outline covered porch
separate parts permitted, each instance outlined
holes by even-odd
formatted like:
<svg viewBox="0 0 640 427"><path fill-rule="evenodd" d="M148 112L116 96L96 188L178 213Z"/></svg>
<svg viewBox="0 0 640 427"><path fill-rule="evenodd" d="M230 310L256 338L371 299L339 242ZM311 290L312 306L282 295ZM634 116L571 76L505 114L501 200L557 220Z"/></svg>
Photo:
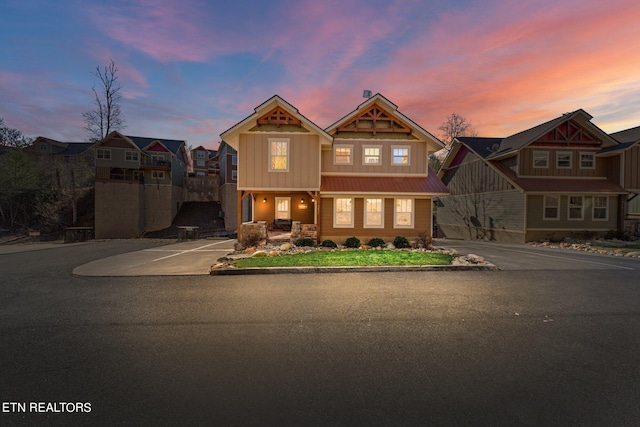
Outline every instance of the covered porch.
<svg viewBox="0 0 640 427"><path fill-rule="evenodd" d="M318 224L320 199L318 191L287 191L239 190L238 195L238 221L240 225L238 232L238 240L247 232L258 233L269 241L293 241L303 238L311 238L317 241L319 233ZM251 220L242 222L243 214L243 208L249 207Z"/></svg>

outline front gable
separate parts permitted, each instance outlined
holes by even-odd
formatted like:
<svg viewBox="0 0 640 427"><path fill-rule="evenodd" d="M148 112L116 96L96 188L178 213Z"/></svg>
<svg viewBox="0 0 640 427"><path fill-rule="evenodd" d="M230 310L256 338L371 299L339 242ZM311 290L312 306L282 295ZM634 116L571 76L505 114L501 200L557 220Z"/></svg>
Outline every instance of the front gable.
<svg viewBox="0 0 640 427"><path fill-rule="evenodd" d="M603 142L578 124L570 120L561 123L556 127L543 135L530 145L532 146L549 147L601 148Z"/></svg>
<svg viewBox="0 0 640 427"><path fill-rule="evenodd" d="M163 144L158 141L155 141L150 144L143 150L151 152L157 152L170 153L170 149L169 151Z"/></svg>
<svg viewBox="0 0 640 427"><path fill-rule="evenodd" d="M375 104L351 119L340 124L336 128L336 133L347 132L365 133L374 136L379 133L385 134L388 133L397 133L409 135L412 131L409 126L379 105Z"/></svg>

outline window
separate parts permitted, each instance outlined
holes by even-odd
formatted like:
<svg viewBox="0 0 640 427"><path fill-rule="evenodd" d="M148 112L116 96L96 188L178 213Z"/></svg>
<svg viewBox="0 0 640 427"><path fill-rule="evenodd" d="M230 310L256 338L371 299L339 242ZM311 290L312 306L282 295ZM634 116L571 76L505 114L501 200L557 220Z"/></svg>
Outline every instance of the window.
<svg viewBox="0 0 640 427"><path fill-rule="evenodd" d="M238 171L236 170L232 170L232 179L233 181L237 181L238 175Z"/></svg>
<svg viewBox="0 0 640 427"><path fill-rule="evenodd" d="M163 179L165 178L165 174L164 171L152 171L152 179Z"/></svg>
<svg viewBox="0 0 640 427"><path fill-rule="evenodd" d="M232 158L232 165L237 166L238 162L237 159L237 155L233 155Z"/></svg>
<svg viewBox="0 0 640 427"><path fill-rule="evenodd" d="M533 168L548 168L549 162L549 152L545 151L533 151Z"/></svg>
<svg viewBox="0 0 640 427"><path fill-rule="evenodd" d="M40 143L38 149L40 151L47 151L48 149L48 144L46 143Z"/></svg>
<svg viewBox="0 0 640 427"><path fill-rule="evenodd" d="M410 151L410 147L400 147L396 146L392 148L392 164L395 165L408 166L410 163L409 159Z"/></svg>
<svg viewBox="0 0 640 427"><path fill-rule="evenodd" d="M128 161L138 161L139 159L139 153L135 151L126 151L125 154L125 160Z"/></svg>
<svg viewBox="0 0 640 427"><path fill-rule="evenodd" d="M608 196L593 196L593 220L608 220Z"/></svg>
<svg viewBox="0 0 640 427"><path fill-rule="evenodd" d="M353 146L347 145L336 145L334 148L334 164L343 164L350 165L353 163L352 158L352 154Z"/></svg>
<svg viewBox="0 0 640 427"><path fill-rule="evenodd" d="M111 158L111 150L109 149L98 149L96 154L96 158L99 159L106 160L110 160Z"/></svg>
<svg viewBox="0 0 640 427"><path fill-rule="evenodd" d="M342 227L343 228L354 227L353 212L353 198L336 198L334 201L334 227L338 228Z"/></svg>
<svg viewBox="0 0 640 427"><path fill-rule="evenodd" d="M205 159L205 152L201 151L197 151L196 154L197 159Z"/></svg>
<svg viewBox="0 0 640 427"><path fill-rule="evenodd" d="M381 165L382 161L381 160L381 146L363 146L363 165Z"/></svg>
<svg viewBox="0 0 640 427"><path fill-rule="evenodd" d="M289 144L289 139L277 139L269 138L269 156L270 160L269 167L269 171L280 172L287 172L289 167L288 162L289 152L288 148Z"/></svg>
<svg viewBox="0 0 640 427"><path fill-rule="evenodd" d="M383 227L384 223L383 220L383 203L382 199L365 199L364 226L366 228L372 228Z"/></svg>
<svg viewBox="0 0 640 427"><path fill-rule="evenodd" d="M413 227L413 199L395 199L395 210L394 227L399 228L408 228Z"/></svg>
<svg viewBox="0 0 640 427"><path fill-rule="evenodd" d="M197 171L196 174L196 176L204 176L207 174L203 171Z"/></svg>
<svg viewBox="0 0 640 427"><path fill-rule="evenodd" d="M593 153L585 152L581 152L580 155L580 168L583 169L595 169L595 154Z"/></svg>
<svg viewBox="0 0 640 427"><path fill-rule="evenodd" d="M572 153L570 152L557 152L556 155L556 167L560 169L567 169L572 167Z"/></svg>
<svg viewBox="0 0 640 427"><path fill-rule="evenodd" d="M154 162L154 163L158 163L166 161L164 155L152 155L151 157Z"/></svg>
<svg viewBox="0 0 640 427"><path fill-rule="evenodd" d="M196 166L199 167L204 167L205 165L205 161L203 160L197 160L196 162Z"/></svg>
<svg viewBox="0 0 640 427"><path fill-rule="evenodd" d="M276 197L275 200L276 211L275 212L275 219L291 219L290 212L290 197Z"/></svg>
<svg viewBox="0 0 640 427"><path fill-rule="evenodd" d="M559 220L559 196L544 196L544 220Z"/></svg>
<svg viewBox="0 0 640 427"><path fill-rule="evenodd" d="M568 220L583 220L583 196L569 196L568 209Z"/></svg>

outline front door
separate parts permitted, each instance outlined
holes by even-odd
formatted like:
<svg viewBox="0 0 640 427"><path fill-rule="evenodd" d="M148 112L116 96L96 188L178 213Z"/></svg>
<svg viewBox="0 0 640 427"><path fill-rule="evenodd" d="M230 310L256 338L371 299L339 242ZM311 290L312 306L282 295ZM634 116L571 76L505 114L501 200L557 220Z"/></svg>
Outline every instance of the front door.
<svg viewBox="0 0 640 427"><path fill-rule="evenodd" d="M275 219L291 219L290 204L291 197L275 197Z"/></svg>

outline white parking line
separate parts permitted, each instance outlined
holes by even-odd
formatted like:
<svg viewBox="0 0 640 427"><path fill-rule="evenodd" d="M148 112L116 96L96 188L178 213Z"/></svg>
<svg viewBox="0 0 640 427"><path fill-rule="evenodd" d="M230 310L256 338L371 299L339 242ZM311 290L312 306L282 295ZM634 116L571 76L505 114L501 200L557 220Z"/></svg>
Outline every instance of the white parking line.
<svg viewBox="0 0 640 427"><path fill-rule="evenodd" d="M550 255L531 252L522 251L514 250L510 249L510 252L514 252L521 253L529 255L537 256L548 257L556 259L562 259L579 263L583 263L599 265L616 268L621 269L631 270L635 270L634 268L626 267L605 263L591 261L579 260L573 258L565 257L554 255Z"/></svg>
<svg viewBox="0 0 640 427"><path fill-rule="evenodd" d="M163 257L152 260L151 262L154 262L166 259L187 253L192 252L198 251L204 248L208 248L208 247L217 245L225 243L228 243L228 241L220 241L222 242L218 242L191 249L187 250L183 250L177 253L176 253Z"/></svg>

